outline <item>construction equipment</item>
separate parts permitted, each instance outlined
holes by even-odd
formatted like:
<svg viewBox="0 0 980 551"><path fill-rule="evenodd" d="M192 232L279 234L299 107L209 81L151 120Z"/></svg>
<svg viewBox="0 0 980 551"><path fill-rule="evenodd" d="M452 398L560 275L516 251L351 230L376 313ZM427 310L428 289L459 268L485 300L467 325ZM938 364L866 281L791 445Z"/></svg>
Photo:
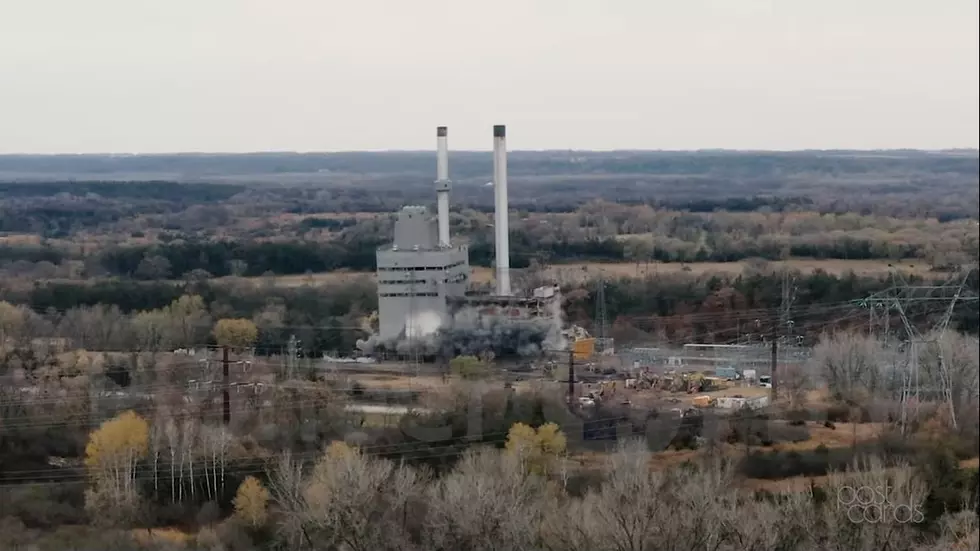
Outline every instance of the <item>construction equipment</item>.
<svg viewBox="0 0 980 551"><path fill-rule="evenodd" d="M693 374L686 377L686 392L689 394L697 393L702 391L703 381L703 377L699 374Z"/></svg>
<svg viewBox="0 0 980 551"><path fill-rule="evenodd" d="M702 395L694 398L692 403L695 407L702 408L709 408L714 406L717 400L713 397L708 395Z"/></svg>
<svg viewBox="0 0 980 551"><path fill-rule="evenodd" d="M731 382L726 379L717 377L707 376L704 379L704 386L705 390L719 390L731 386Z"/></svg>

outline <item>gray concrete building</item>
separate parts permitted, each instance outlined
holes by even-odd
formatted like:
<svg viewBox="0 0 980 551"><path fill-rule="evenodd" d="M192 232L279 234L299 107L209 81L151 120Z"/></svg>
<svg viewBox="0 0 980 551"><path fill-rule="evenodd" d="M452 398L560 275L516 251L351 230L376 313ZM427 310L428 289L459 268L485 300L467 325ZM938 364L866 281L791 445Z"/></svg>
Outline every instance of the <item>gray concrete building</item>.
<svg viewBox="0 0 980 551"><path fill-rule="evenodd" d="M467 246L440 243L437 219L433 218L424 206L406 206L398 213L394 231L394 240L391 245L379 248L376 254L379 308L379 337L384 340L426 335L433 332L449 320L449 297L461 297L465 295L470 276Z"/></svg>

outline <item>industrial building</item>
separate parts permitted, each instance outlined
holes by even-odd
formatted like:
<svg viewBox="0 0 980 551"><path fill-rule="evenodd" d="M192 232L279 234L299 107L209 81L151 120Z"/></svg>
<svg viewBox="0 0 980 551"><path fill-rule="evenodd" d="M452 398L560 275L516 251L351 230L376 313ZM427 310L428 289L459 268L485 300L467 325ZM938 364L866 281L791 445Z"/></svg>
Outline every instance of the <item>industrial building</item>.
<svg viewBox="0 0 980 551"><path fill-rule="evenodd" d="M463 297L470 275L467 247L461 245L454 246L437 242L435 223L424 206L406 206L399 212L395 225L395 238L392 244L376 251L379 315L379 334L384 339L395 339L405 332L408 337L425 333L427 329L423 324L441 326L447 319L448 312L447 305L450 297ZM410 314L429 313L421 319Z"/></svg>
<svg viewBox="0 0 980 551"><path fill-rule="evenodd" d="M511 289L509 265L509 245L506 130L502 124L493 127L493 181L495 201L495 289L493 293L477 294L469 289L470 271L467 245L453 242L449 226L450 195L452 184L449 174L448 131L446 127L437 127L436 179L434 183L437 211L434 217L424 206L405 206L397 215L392 243L376 250L379 312L378 344L387 349L395 349L399 343L450 333L456 334L470 330L488 332L490 328L523 326L531 330L547 327L561 340L561 293L556 285L527 290Z"/></svg>

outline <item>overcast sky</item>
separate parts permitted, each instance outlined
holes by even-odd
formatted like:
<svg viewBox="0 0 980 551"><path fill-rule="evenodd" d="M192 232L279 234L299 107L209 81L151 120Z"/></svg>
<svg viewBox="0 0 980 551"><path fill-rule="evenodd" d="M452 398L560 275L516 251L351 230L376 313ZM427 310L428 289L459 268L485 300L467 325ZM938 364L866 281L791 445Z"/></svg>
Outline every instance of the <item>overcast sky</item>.
<svg viewBox="0 0 980 551"><path fill-rule="evenodd" d="M490 149L492 124L507 124L511 149L666 149L937 148L978 146L978 0L0 0L0 153L427 149L433 147L435 125L449 125L451 148Z"/></svg>

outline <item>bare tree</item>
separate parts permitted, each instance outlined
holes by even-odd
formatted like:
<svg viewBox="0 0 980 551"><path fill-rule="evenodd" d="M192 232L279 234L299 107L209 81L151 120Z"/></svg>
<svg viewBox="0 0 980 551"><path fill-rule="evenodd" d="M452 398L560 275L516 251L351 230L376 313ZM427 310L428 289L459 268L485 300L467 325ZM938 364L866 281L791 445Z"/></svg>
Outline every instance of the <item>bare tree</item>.
<svg viewBox="0 0 980 551"><path fill-rule="evenodd" d="M861 464L856 463L846 472L832 473L824 490L834 501L829 507L820 508L816 524L810 532L810 548L837 551L872 551L884 549L893 549L897 551L911 551L917 547L919 529L915 525L925 519L919 515L929 490L923 480L917 477L912 469L905 465L890 469L880 459L873 457ZM861 506L860 501L873 501L883 506L875 508ZM872 499L876 491L884 495L882 499Z"/></svg>
<svg viewBox="0 0 980 551"><path fill-rule="evenodd" d="M723 544L731 541L736 524L737 494L729 488L732 473L730 465L716 462L702 469L691 471L661 472L650 469L650 455L642 441L624 441L610 458L605 469L605 479L600 487L587 493L581 501L569 501L563 517L544 523L550 528L547 538L550 549L637 551L660 549L724 549Z"/></svg>
<svg viewBox="0 0 980 551"><path fill-rule="evenodd" d="M894 371L894 354L879 340L873 337L847 332L840 332L824 336L813 350L811 364L826 382L832 397L843 402L860 403L868 398L886 390L892 381L888 378L889 373Z"/></svg>
<svg viewBox="0 0 980 551"><path fill-rule="evenodd" d="M405 467L396 467L391 461L369 458L350 448L332 446L319 460L311 473L302 484L302 490L298 493L287 485L296 480L291 470L278 477L276 496L286 496L287 500L279 502L285 514L293 519L285 525L295 532L283 534L290 541L303 541L303 549L343 549L354 551L410 549L406 519L411 498L421 491L421 477L416 470Z"/></svg>
<svg viewBox="0 0 980 551"><path fill-rule="evenodd" d="M189 348L204 342L211 325L211 319L203 299L196 295L185 295L173 301L164 311L168 319L169 342L174 346Z"/></svg>
<svg viewBox="0 0 980 551"><path fill-rule="evenodd" d="M976 434L978 424L977 413L980 402L980 342L977 338L953 332L947 332L941 335L927 335L928 345L921 349L920 359L920 385L924 387L931 398L940 402L950 401L958 426L968 433ZM948 388L949 395L944 394Z"/></svg>
<svg viewBox="0 0 980 551"><path fill-rule="evenodd" d="M207 489L208 499L212 501L217 500L224 485L225 457L230 444L231 437L224 426L202 426L200 432L200 441L204 473ZM210 462L210 474L207 468Z"/></svg>
<svg viewBox="0 0 980 551"><path fill-rule="evenodd" d="M543 515L542 498L547 489L542 478L527 474L518 456L487 449L467 453L455 469L428 489L426 498L429 508L425 523L425 548L436 550L470 549L475 550L508 549L534 549Z"/></svg>
<svg viewBox="0 0 980 551"><path fill-rule="evenodd" d="M169 455L170 480L171 490L171 499L175 501L178 497L176 469L178 465L177 458L180 447L180 440L179 427L173 418L172 413L163 423L163 428L162 430ZM183 456L181 453L181 467Z"/></svg>
<svg viewBox="0 0 980 551"><path fill-rule="evenodd" d="M785 364L777 367L777 377L779 388L779 396L786 399L790 408L795 409L801 408L805 406L807 392L814 387L814 382L809 366L797 364Z"/></svg>
<svg viewBox="0 0 980 551"><path fill-rule="evenodd" d="M100 305L89 306L69 309L62 315L58 325L58 333L70 339L79 347L96 350L123 349L131 342L131 335L130 320L115 306Z"/></svg>
<svg viewBox="0 0 980 551"><path fill-rule="evenodd" d="M944 516L940 522L941 535L933 545L924 547L917 551L929 551L974 550L980 548L980 523L975 512L966 510L955 514Z"/></svg>
<svg viewBox="0 0 980 551"><path fill-rule="evenodd" d="M278 535L290 549L301 549L308 545L309 539L304 532L304 512L306 508L303 492L304 482L302 463L294 459L289 451L285 451L270 468L270 492L281 513L279 523Z"/></svg>

